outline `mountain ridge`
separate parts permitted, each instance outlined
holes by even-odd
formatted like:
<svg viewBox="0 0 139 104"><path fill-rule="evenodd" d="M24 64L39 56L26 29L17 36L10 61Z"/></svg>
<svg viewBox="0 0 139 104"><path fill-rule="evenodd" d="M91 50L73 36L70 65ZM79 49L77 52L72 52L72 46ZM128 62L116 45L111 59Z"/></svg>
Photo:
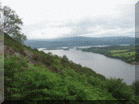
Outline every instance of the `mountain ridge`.
<svg viewBox="0 0 139 104"><path fill-rule="evenodd" d="M135 38L121 36L117 37L100 37L102 38L98 37L100 38L97 37L93 38L95 37L89 38L91 37L81 37L75 36L77 37L67 37L55 39L49 40L32 40L34 41L30 40L24 41L24 43L25 45L37 48L52 48L63 47L78 46L86 46L103 45L101 44L106 45L113 45L128 44L135 44Z"/></svg>
<svg viewBox="0 0 139 104"><path fill-rule="evenodd" d="M134 37L122 36L115 36L109 37L111 36L107 37L109 36L105 37L94 37L80 36L74 36L70 37L62 37L50 39L28 39L30 42L30 40L37 41L62 41L73 40L77 39L80 40L78 39L83 40L87 39L85 40L96 39L110 39L108 38L113 39L115 38L116 39L125 38L129 38L134 39L132 38L136 39Z"/></svg>

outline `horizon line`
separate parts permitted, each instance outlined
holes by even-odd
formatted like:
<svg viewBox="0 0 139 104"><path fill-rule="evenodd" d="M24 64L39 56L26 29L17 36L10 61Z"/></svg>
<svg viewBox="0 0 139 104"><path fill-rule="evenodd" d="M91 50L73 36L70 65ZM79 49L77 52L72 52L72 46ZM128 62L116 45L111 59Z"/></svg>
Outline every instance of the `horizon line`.
<svg viewBox="0 0 139 104"><path fill-rule="evenodd" d="M82 37L95 38L102 38L115 37L128 37L133 38L137 38L139 37L131 36L108 36L96 37L83 36L70 36L73 37ZM63 38L71 38L69 37L59 37L57 38L45 38L47 39L42 38L38 38L26 39L29 40L50 40Z"/></svg>

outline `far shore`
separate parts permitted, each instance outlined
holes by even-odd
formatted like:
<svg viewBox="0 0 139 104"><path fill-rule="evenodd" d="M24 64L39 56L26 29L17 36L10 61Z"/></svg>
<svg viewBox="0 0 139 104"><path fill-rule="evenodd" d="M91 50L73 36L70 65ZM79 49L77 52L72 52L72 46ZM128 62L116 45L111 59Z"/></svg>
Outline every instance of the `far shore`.
<svg viewBox="0 0 139 104"><path fill-rule="evenodd" d="M60 49L64 50L68 50L73 48L75 47L59 47L57 48L42 48L42 50L60 50ZM135 65L139 65L139 62L130 62L129 64ZM78 49L76 50L82 50L83 48L80 47L80 48L76 46L74 46ZM84 49L88 49L86 48L88 47L85 48L84 46ZM103 46L106 47L108 46ZM99 45L99 47L100 47L100 46Z"/></svg>
<svg viewBox="0 0 139 104"><path fill-rule="evenodd" d="M135 65L139 65L139 62L134 62L131 64Z"/></svg>

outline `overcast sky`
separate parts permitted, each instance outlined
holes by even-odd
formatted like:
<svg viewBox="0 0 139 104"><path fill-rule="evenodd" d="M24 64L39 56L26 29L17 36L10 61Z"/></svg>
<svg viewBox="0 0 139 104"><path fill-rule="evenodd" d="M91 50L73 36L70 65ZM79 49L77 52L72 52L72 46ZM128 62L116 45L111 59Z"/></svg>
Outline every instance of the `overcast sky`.
<svg viewBox="0 0 139 104"><path fill-rule="evenodd" d="M48 39L61 37L80 36L98 37L109 36L128 36L135 37L135 4L136 4L138 0L1 0L2 4L2 6L8 6L13 10L14 10L19 17L19 18L23 18L22 20L23 24L21 32L25 34L27 37L27 39Z"/></svg>

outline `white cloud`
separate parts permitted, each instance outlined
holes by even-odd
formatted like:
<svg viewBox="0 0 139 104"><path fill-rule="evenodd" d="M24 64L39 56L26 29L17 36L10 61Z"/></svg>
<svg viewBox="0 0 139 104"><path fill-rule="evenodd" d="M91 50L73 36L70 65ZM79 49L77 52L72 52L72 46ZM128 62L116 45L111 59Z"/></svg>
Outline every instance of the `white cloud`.
<svg viewBox="0 0 139 104"><path fill-rule="evenodd" d="M65 27L59 28L55 28L47 27L47 28L39 30L40 29L36 30L35 30L31 32L30 32L28 36L30 36L27 38L36 38L43 39L47 38L48 39L60 37L62 35L70 33L72 31L70 29ZM32 37L33 36L35 37Z"/></svg>
<svg viewBox="0 0 139 104"><path fill-rule="evenodd" d="M88 28L87 31L96 32L103 30L104 30L101 26L97 25L95 25L95 27Z"/></svg>
<svg viewBox="0 0 139 104"><path fill-rule="evenodd" d="M108 34L114 35L130 33L130 28L131 29L134 28L134 21L133 21L135 17L134 12L135 14L135 6L136 0L114 0L116 1L108 0L103 0L105 1L99 0L95 1L91 0L72 0L68 1L62 0L13 0L3 0L2 2L2 6L10 6L12 10L16 11L16 14L18 14L20 18L24 18L21 20L23 21L22 32L26 35L28 39L31 38L50 38L59 37L67 35L68 36L81 35L86 34L87 37L90 33L90 35L99 36L104 36Z"/></svg>

